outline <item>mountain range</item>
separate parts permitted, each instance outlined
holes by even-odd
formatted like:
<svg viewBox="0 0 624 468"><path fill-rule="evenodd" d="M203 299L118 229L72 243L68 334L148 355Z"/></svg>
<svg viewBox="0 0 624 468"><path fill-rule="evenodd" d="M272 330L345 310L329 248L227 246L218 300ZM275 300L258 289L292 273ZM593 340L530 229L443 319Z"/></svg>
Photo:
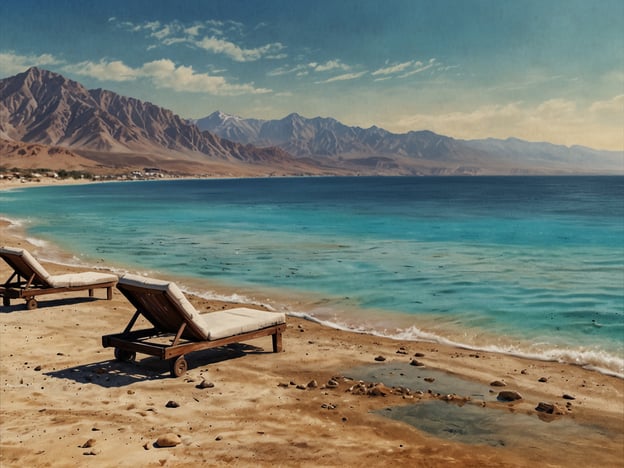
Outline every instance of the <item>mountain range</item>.
<svg viewBox="0 0 624 468"><path fill-rule="evenodd" d="M182 174L195 175L263 176L270 175L350 175L509 174L577 173L624 173L624 159L621 152L600 151L578 146L568 147L546 143L533 143L515 139L460 140L426 131L418 131L396 134L375 126L366 129L347 126L331 118L306 118L294 113L279 120L244 119L217 111L202 119L188 120L154 104L101 89L89 90L82 85L59 74L37 68L31 68L20 74L0 80L0 167L57 167L68 165L67 170L87 169L97 172L118 172L148 166Z"/></svg>

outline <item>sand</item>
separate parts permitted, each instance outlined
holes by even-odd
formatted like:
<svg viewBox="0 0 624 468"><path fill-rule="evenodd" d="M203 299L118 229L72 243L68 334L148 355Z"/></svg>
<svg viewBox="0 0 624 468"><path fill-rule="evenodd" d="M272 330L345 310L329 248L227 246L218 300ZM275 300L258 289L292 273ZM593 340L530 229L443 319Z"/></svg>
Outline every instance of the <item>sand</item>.
<svg viewBox="0 0 624 468"><path fill-rule="evenodd" d="M271 339L266 337L221 349L188 354L189 371L181 378L170 378L168 363L140 354L134 363L115 362L112 349L101 347L101 335L122 331L135 310L116 289L111 302L100 289L94 299L80 292L39 297L39 308L27 311L23 300L13 300L10 307L0 307L0 463L1 467L86 466L383 466L624 466L624 380L576 366L442 346L437 343L400 341L335 330L290 315L281 353L271 353ZM487 416L482 422L447 416L437 423L450 428L433 435L407 423L401 413L433 404L443 409ZM0 245L28 248L35 256L45 256L40 247L30 244L19 228L0 220ZM362 392L351 377L364 367L373 373L411 384L409 395L394 382L371 389L374 379L367 380ZM492 417L503 421L493 439L485 443L467 443L459 435L477 432ZM238 305L188 296L199 311L208 312ZM523 398L510 403L497 400L499 391L517 391ZM58 273L81 269L43 262L48 271ZM156 441L167 434L178 445L161 448ZM555 415L535 410L541 402L554 405ZM12 271L0 261L0 278L4 281ZM445 374L451 377L443 392L435 389ZM326 385L332 379L339 385L334 389ZM490 385L494 381L504 382L504 388ZM214 385L199 389L202 380ZM409 365L414 359L425 366ZM474 392L474 384L484 391Z"/></svg>

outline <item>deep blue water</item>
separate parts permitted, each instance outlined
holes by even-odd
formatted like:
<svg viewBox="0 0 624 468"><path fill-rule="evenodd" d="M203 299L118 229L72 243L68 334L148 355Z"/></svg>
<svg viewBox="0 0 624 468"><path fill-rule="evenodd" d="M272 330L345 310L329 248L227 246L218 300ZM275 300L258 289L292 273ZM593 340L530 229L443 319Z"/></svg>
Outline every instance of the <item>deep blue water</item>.
<svg viewBox="0 0 624 468"><path fill-rule="evenodd" d="M274 297L286 308L344 327L407 338L425 338L588 365L624 375L624 177L370 177L362 178L292 178L164 181L41 187L0 193L0 214L23 222L29 236L51 242L91 263L102 258L106 264L175 279L209 296L216 291L231 291L257 300Z"/></svg>

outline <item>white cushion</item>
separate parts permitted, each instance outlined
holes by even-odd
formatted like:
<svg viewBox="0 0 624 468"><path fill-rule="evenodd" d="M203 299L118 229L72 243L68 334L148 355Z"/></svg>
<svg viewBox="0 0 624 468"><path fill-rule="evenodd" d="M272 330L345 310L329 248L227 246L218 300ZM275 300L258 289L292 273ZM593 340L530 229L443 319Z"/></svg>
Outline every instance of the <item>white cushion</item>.
<svg viewBox="0 0 624 468"><path fill-rule="evenodd" d="M280 324L285 323L285 313L268 312L249 308L235 308L201 315L201 319L209 329L209 340L215 340Z"/></svg>
<svg viewBox="0 0 624 468"><path fill-rule="evenodd" d="M45 269L27 250L20 248L5 247L0 247L0 254L4 254L17 256L22 257L22 261L39 277L44 281L49 282L50 275Z"/></svg>
<svg viewBox="0 0 624 468"><path fill-rule="evenodd" d="M175 283L131 274L125 274L119 280L119 284L123 284L151 289L165 292L172 302L177 305L180 313L187 321L193 323L193 328L201 335L203 339L208 339L209 334L209 330L202 320L201 316L194 307L187 299Z"/></svg>
<svg viewBox="0 0 624 468"><path fill-rule="evenodd" d="M50 276L49 276L47 280L50 285L55 288L70 287L81 287L96 286L103 283L116 282L119 278L113 274L93 272L82 272L80 273L74 273Z"/></svg>

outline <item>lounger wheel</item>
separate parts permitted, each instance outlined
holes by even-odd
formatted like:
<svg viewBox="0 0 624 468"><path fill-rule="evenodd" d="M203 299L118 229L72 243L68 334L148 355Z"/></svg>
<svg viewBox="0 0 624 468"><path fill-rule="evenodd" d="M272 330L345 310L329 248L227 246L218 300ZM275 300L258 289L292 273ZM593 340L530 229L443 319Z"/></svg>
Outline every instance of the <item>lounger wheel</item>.
<svg viewBox="0 0 624 468"><path fill-rule="evenodd" d="M33 310L37 308L38 304L35 298L29 298L28 300L27 298L26 305L28 310Z"/></svg>
<svg viewBox="0 0 624 468"><path fill-rule="evenodd" d="M187 362L184 358L184 356L180 356L174 359L171 359L170 364L170 371L172 377L179 377L185 374L187 370Z"/></svg>
<svg viewBox="0 0 624 468"><path fill-rule="evenodd" d="M4 296L3 299L3 306L8 307L10 306L10 297Z"/></svg>
<svg viewBox="0 0 624 468"><path fill-rule="evenodd" d="M136 358L136 353L134 352L119 348L115 348L114 352L115 358L115 359L119 361L126 362L132 361Z"/></svg>

